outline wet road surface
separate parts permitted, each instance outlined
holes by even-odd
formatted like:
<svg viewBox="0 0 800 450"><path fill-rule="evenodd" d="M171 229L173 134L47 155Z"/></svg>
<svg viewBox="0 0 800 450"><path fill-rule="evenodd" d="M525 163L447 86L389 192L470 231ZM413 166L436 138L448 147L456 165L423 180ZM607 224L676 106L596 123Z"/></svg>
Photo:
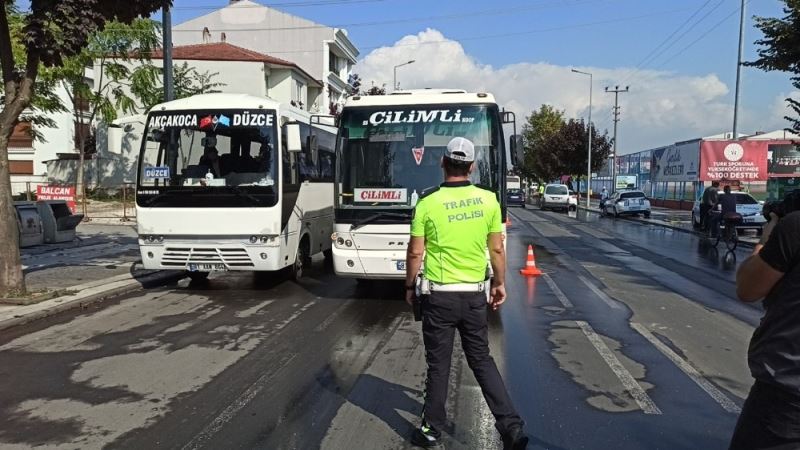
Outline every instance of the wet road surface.
<svg viewBox="0 0 800 450"><path fill-rule="evenodd" d="M297 284L275 275L255 277L245 273L218 274L202 284L181 283L114 299L90 309L61 315L0 334L0 448L128 448L403 449L421 411L425 368L420 327L401 298L402 284L382 283L364 286L338 277L319 259L308 277ZM745 248L732 255L712 251L695 236L629 221L514 209L508 239L508 301L499 314L491 314L490 336L493 353L531 438L530 448L565 449L725 449L743 400L752 382L746 366L746 345L762 311L734 301L734 266L748 255ZM501 448L492 418L459 348L455 350L451 377L446 442L447 448L480 449ZM529 243L536 246L537 264L546 275L527 279L519 275Z"/></svg>

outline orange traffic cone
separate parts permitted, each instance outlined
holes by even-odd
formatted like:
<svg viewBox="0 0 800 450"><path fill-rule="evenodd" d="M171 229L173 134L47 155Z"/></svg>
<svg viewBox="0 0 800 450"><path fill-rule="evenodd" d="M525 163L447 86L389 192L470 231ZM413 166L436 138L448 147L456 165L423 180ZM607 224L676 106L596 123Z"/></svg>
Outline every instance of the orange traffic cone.
<svg viewBox="0 0 800 450"><path fill-rule="evenodd" d="M526 267L520 270L520 274L527 276L538 276L543 273L536 267L534 251L532 245L529 245L528 248Z"/></svg>

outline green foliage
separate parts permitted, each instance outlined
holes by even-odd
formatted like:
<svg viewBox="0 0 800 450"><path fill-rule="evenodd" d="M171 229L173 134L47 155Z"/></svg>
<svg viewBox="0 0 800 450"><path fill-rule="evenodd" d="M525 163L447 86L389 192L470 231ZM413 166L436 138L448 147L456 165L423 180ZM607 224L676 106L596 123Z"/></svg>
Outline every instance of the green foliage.
<svg viewBox="0 0 800 450"><path fill-rule="evenodd" d="M51 119L52 114L67 112L67 107L63 103L58 94L58 77L53 71L40 66L39 77L35 86L31 102L32 112L23 112L18 121L29 122L34 126L29 128L32 137L37 140L44 141L42 134L38 130L44 127L55 127L55 122ZM23 32L25 17L16 10L11 9L8 14L10 36L11 40L14 66L17 73L23 73L26 61L26 50L23 40L24 36ZM0 103L5 103L4 83L0 83Z"/></svg>
<svg viewBox="0 0 800 450"><path fill-rule="evenodd" d="M564 120L564 112L544 104L540 109L528 116L522 132L525 143L525 165L518 170L522 176L546 182L557 178L562 175L570 175L585 174L587 165L588 126L582 121ZM592 171L599 170L608 158L612 147L607 132L599 133L592 127Z"/></svg>
<svg viewBox="0 0 800 450"><path fill-rule="evenodd" d="M163 69L148 63L137 68L132 72L129 86L132 93L138 100L141 110L147 110L164 101L164 91L162 81ZM184 61L184 63L173 66L173 81L175 98L178 99L200 94L220 92L219 88L226 85L213 79L220 74L216 72L199 72Z"/></svg>
<svg viewBox="0 0 800 450"><path fill-rule="evenodd" d="M524 142L524 159L525 163L523 167L515 168L520 174L526 178L535 179L540 179L542 170L538 165L540 161L537 157L537 146L544 142L547 137L558 132L564 124L564 111L560 111L549 105L542 105L539 110L533 112L527 117L522 129L522 133Z"/></svg>
<svg viewBox="0 0 800 450"><path fill-rule="evenodd" d="M744 64L756 67L766 71L780 71L792 73L791 81L794 87L800 90L800 0L783 0L785 17L775 18L755 17L755 26L763 33L763 38L755 42L759 47L757 60ZM792 124L791 128L796 132L800 132L800 102L787 97L786 101L798 117L784 117Z"/></svg>

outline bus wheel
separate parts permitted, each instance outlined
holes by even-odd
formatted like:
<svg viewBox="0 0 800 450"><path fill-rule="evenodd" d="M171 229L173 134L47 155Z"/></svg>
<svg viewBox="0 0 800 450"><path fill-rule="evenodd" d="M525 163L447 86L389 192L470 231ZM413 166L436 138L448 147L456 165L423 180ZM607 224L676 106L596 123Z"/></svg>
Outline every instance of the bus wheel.
<svg viewBox="0 0 800 450"><path fill-rule="evenodd" d="M210 273L208 272L187 272L188 277L189 277L192 282L200 282L204 281L208 279Z"/></svg>
<svg viewBox="0 0 800 450"><path fill-rule="evenodd" d="M311 260L309 254L309 243L307 238L303 238L301 241L296 254L296 259L292 267L292 277L295 281L301 279L304 275L305 270L310 264Z"/></svg>

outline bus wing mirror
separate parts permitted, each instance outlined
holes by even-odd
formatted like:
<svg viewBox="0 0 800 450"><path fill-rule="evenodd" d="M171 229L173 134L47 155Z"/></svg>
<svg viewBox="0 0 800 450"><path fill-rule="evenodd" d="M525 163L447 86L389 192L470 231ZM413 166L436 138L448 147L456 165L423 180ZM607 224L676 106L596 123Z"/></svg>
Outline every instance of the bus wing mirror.
<svg viewBox="0 0 800 450"><path fill-rule="evenodd" d="M286 142L284 143L285 147L288 152L300 152L302 148L300 133L300 128L299 124L295 123L291 123L286 125Z"/></svg>
<svg viewBox="0 0 800 450"><path fill-rule="evenodd" d="M513 112L509 111L503 111L502 114L502 120L503 124L510 124L515 123L515 115Z"/></svg>
<svg viewBox="0 0 800 450"><path fill-rule="evenodd" d="M513 162L516 167L521 167L524 163L524 144L522 135L512 135L510 139L510 149L511 157Z"/></svg>

